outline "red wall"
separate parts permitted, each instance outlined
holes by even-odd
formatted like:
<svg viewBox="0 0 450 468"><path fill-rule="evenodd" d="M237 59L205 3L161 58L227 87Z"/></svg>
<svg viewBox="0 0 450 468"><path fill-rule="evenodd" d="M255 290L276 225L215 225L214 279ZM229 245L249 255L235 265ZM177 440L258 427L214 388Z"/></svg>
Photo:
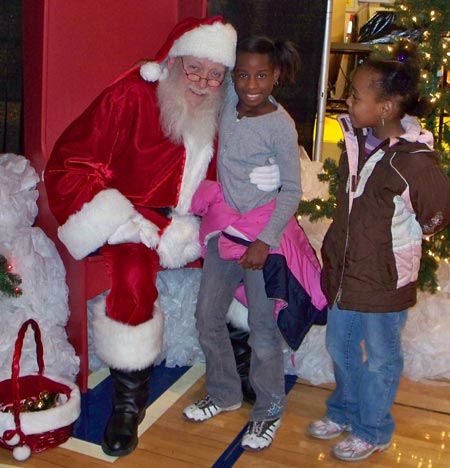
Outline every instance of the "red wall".
<svg viewBox="0 0 450 468"><path fill-rule="evenodd" d="M141 59L152 57L162 44L168 32L179 19L188 16L202 16L207 12L205 0L101 0L24 0L24 57L25 153L34 152L39 145L44 154L48 154L57 138L70 121L78 115L97 94L120 74ZM38 127L41 127L40 135L36 134Z"/></svg>

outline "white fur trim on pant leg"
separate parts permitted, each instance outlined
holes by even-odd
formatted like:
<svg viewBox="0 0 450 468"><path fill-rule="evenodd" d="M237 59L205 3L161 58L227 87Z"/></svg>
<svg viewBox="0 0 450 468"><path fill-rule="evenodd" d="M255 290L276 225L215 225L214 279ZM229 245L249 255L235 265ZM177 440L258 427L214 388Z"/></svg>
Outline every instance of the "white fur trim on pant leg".
<svg viewBox="0 0 450 468"><path fill-rule="evenodd" d="M100 359L111 368L127 371L141 370L152 365L162 350L164 318L158 302L154 303L153 318L137 326L133 326L113 320L105 315L104 301L99 301L95 306L93 325L95 352Z"/></svg>
<svg viewBox="0 0 450 468"><path fill-rule="evenodd" d="M179 216L175 215L172 219L171 224L166 228L161 236L159 245L157 250L160 257L160 264L165 268L179 268L190 262L195 260L200 257L201 251L199 240L199 219L194 215Z"/></svg>
<svg viewBox="0 0 450 468"><path fill-rule="evenodd" d="M83 258L103 245L114 232L132 216L137 214L131 202L116 189L108 189L100 192L89 202L85 203L80 210L69 217L64 225L60 226L58 230L58 236L74 258L79 259Z"/></svg>
<svg viewBox="0 0 450 468"><path fill-rule="evenodd" d="M249 332L250 330L248 323L248 309L241 303L237 299L233 299L233 300L228 310L226 317L226 321L235 327Z"/></svg>

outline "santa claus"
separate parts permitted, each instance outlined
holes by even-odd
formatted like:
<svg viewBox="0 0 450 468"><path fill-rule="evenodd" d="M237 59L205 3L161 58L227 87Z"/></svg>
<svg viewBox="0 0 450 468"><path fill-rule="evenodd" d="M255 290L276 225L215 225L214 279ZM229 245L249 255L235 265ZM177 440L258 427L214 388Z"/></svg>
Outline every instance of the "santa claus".
<svg viewBox="0 0 450 468"><path fill-rule="evenodd" d="M96 354L109 366L114 387L113 410L105 430L102 448L108 455L123 456L134 450L137 445L137 427L144 417L151 367L161 350L163 331L163 315L157 300L156 278L159 268L177 268L200 257L197 218L189 213L192 197L201 181L208 176L215 177L214 156L217 124L229 68L233 67L235 59L236 31L219 16L201 19L188 18L176 25L153 60L130 70L100 94L86 110L65 130L55 145L45 171L45 183L51 208L60 225L58 235L74 258L80 259L99 249L105 259L111 279L111 289L106 299L106 311L95 317L93 325ZM262 172L260 178L253 178L253 183L265 184L266 173Z"/></svg>

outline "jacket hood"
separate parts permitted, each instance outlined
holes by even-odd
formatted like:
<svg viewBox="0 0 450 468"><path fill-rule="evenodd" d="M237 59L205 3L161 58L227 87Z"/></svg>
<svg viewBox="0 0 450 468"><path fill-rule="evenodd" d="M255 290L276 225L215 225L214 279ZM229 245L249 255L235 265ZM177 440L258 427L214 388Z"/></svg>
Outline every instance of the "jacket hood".
<svg viewBox="0 0 450 468"><path fill-rule="evenodd" d="M428 149L432 150L434 145L434 139L432 133L428 130L423 128L417 118L406 114L401 120L401 124L403 128L404 133L398 137L390 139L389 146L398 145L399 151L402 146L402 142L415 143L420 143L426 145ZM344 133L348 135L350 133L356 136L356 129L352 127L349 115L345 114L340 116L338 119ZM367 127L360 130L364 135L367 133ZM410 145L408 148L410 152Z"/></svg>
<svg viewBox="0 0 450 468"><path fill-rule="evenodd" d="M426 144L430 149L433 149L434 141L432 133L426 129L422 128L419 121L414 117L408 115L404 115L406 116L401 120L401 124L404 130L404 134L399 137L409 142L414 142Z"/></svg>

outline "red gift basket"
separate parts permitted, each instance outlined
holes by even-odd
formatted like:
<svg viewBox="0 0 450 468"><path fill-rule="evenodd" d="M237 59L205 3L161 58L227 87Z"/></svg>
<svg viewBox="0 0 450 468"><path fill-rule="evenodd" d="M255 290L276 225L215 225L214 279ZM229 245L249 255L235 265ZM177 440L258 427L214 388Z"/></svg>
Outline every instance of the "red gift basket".
<svg viewBox="0 0 450 468"><path fill-rule="evenodd" d="M12 364L12 378L0 382L0 447L12 450L15 459L21 461L27 459L32 452L37 453L59 445L66 441L71 435L73 424L80 415L80 395L79 388L72 382L62 377L44 374L43 349L40 330L37 321L30 319L22 324L16 340ZM38 373L19 377L21 352L25 334L29 326L33 328L36 347ZM50 394L52 398L51 403L43 404L46 398L47 402Z"/></svg>

